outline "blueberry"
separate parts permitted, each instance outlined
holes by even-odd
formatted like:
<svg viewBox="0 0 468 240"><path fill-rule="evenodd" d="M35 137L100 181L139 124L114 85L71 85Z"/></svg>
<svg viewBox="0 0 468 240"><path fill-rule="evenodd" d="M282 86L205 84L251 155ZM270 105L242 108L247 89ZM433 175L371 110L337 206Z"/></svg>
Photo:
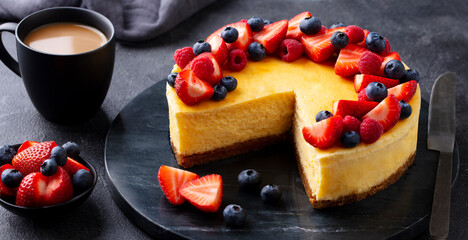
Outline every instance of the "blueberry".
<svg viewBox="0 0 468 240"><path fill-rule="evenodd" d="M214 88L214 92L211 98L212 99L216 101L218 101L222 100L226 97L227 93L227 89L223 86L221 85L217 85L212 88Z"/></svg>
<svg viewBox="0 0 468 240"><path fill-rule="evenodd" d="M274 22L270 20L264 20L264 25L268 25Z"/></svg>
<svg viewBox="0 0 468 240"><path fill-rule="evenodd" d="M1 177L3 184L10 188L14 188L19 187L20 184L23 178L23 175L18 170L14 169L7 169L2 172Z"/></svg>
<svg viewBox="0 0 468 240"><path fill-rule="evenodd" d="M404 76L400 78L400 83L404 83L409 81L414 80L417 82L419 82L419 72L418 72L415 70L411 69L407 69L406 72L406 74L402 75Z"/></svg>
<svg viewBox="0 0 468 240"><path fill-rule="evenodd" d="M248 49L249 57L254 61L258 61L262 60L266 56L266 52L264 46L261 44L256 42L252 42L249 46Z"/></svg>
<svg viewBox="0 0 468 240"><path fill-rule="evenodd" d="M404 66L402 62L398 60L389 60L385 66L384 71L386 77L388 78L395 79L399 79L403 77L405 75L406 71Z"/></svg>
<svg viewBox="0 0 468 240"><path fill-rule="evenodd" d="M349 41L348 37L346 33L339 31L335 31L337 32L334 32L330 39L333 46L338 49L342 49L342 48L346 47Z"/></svg>
<svg viewBox="0 0 468 240"><path fill-rule="evenodd" d="M344 133L343 133L341 137L341 142L345 148L352 148L357 146L359 144L360 140L360 136L357 132L353 131L348 131Z"/></svg>
<svg viewBox="0 0 468 240"><path fill-rule="evenodd" d="M412 108L409 104L402 100L399 101L399 102L401 109L400 119L405 119L409 117L412 113Z"/></svg>
<svg viewBox="0 0 468 240"><path fill-rule="evenodd" d="M67 149L66 151L63 147L57 146L53 148L51 152L50 157L52 159L60 166L64 166L67 160Z"/></svg>
<svg viewBox="0 0 468 240"><path fill-rule="evenodd" d="M258 17L252 17L246 22L248 23L250 27L253 32L258 32L262 30L264 26L264 20Z"/></svg>
<svg viewBox="0 0 468 240"><path fill-rule="evenodd" d="M228 226L237 227L242 226L245 222L247 215L246 211L240 206L235 204L229 204L223 211L223 217L225 222Z"/></svg>
<svg viewBox="0 0 468 240"><path fill-rule="evenodd" d="M315 118L316 120L316 122L318 122L325 119L332 117L333 115L332 113L326 110L325 110L318 112Z"/></svg>
<svg viewBox="0 0 468 240"><path fill-rule="evenodd" d="M41 173L45 176L51 176L55 174L57 170L58 167L56 161L52 159L49 159L44 161L40 168Z"/></svg>
<svg viewBox="0 0 468 240"><path fill-rule="evenodd" d="M198 55L204 52L211 52L211 45L203 40L200 40L194 44L193 47L193 51L195 55Z"/></svg>
<svg viewBox="0 0 468 240"><path fill-rule="evenodd" d="M75 159L79 156L81 150L80 149L79 145L73 142L68 142L61 146L66 150L67 154L67 156L72 158Z"/></svg>
<svg viewBox="0 0 468 240"><path fill-rule="evenodd" d="M340 27L346 27L344 23L340 22L338 22L334 23L334 24L330 26L330 29Z"/></svg>
<svg viewBox="0 0 468 240"><path fill-rule="evenodd" d="M84 169L80 169L73 175L72 179L72 183L74 188L75 194L77 194L81 193L85 191L91 187L93 183L93 178L90 172Z"/></svg>
<svg viewBox="0 0 468 240"><path fill-rule="evenodd" d="M301 31L305 34L308 35L312 35L318 33L321 29L322 25L320 19L316 17L307 17L301 21L299 26Z"/></svg>
<svg viewBox="0 0 468 240"><path fill-rule="evenodd" d="M5 145L0 147L0 165L9 164L11 164L13 158L16 154L17 153L16 149L9 145Z"/></svg>
<svg viewBox="0 0 468 240"><path fill-rule="evenodd" d="M282 193L277 185L271 184L263 187L260 194L264 202L269 203L274 203L278 201L281 197Z"/></svg>
<svg viewBox="0 0 468 240"><path fill-rule="evenodd" d="M261 177L260 173L255 170L251 169L246 169L248 170L243 170L238 176L238 182L241 188L249 189L253 189L258 188L261 182Z"/></svg>
<svg viewBox="0 0 468 240"><path fill-rule="evenodd" d="M386 45L385 38L378 33L374 32L370 32L367 36L365 40L367 49L368 49L373 52L379 53L383 51L385 49Z"/></svg>
<svg viewBox="0 0 468 240"><path fill-rule="evenodd" d="M387 97L388 93L387 89L385 85L379 82L371 82L366 88L366 94L370 101L380 102Z"/></svg>
<svg viewBox="0 0 468 240"><path fill-rule="evenodd" d="M238 32L236 28L227 26L221 33L221 36L224 40L227 43L231 43L235 42L238 38Z"/></svg>
<svg viewBox="0 0 468 240"><path fill-rule="evenodd" d="M175 80L178 75L178 73L174 72L172 73L170 73L167 77L167 81L168 85L174 88L175 84Z"/></svg>
<svg viewBox="0 0 468 240"><path fill-rule="evenodd" d="M224 86L228 92L235 90L237 86L237 81L234 77L230 76L226 76L221 79L220 85Z"/></svg>

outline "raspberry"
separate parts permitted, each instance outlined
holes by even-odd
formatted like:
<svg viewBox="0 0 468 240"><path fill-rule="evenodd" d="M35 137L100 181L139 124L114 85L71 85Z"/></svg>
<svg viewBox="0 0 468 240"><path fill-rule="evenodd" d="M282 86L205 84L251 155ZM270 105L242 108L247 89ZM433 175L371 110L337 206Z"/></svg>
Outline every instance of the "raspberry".
<svg viewBox="0 0 468 240"><path fill-rule="evenodd" d="M360 56L358 64L359 70L362 74L370 74L372 75L378 72L382 64L382 58L373 52L367 51Z"/></svg>
<svg viewBox="0 0 468 240"><path fill-rule="evenodd" d="M361 123L360 129L361 141L369 144L374 142L378 140L383 133L384 129L382 125L374 119L368 118Z"/></svg>
<svg viewBox="0 0 468 240"><path fill-rule="evenodd" d="M212 62L209 58L195 58L191 63L190 67L197 77L203 80L210 82L211 78L214 71L214 66Z"/></svg>
<svg viewBox="0 0 468 240"><path fill-rule="evenodd" d="M364 31L359 27L354 25L350 25L345 28L345 32L348 36L349 42L352 43L356 43L360 42L364 40Z"/></svg>
<svg viewBox="0 0 468 240"><path fill-rule="evenodd" d="M174 56L174 60L177 65L182 69L196 57L197 56L193 53L193 49L190 47L184 47L186 48L179 49L175 51Z"/></svg>
<svg viewBox="0 0 468 240"><path fill-rule="evenodd" d="M291 62L297 59L302 56L304 49L304 48L303 44L296 40L292 39L286 39L281 42L280 47L280 53L279 51L280 56L283 60L287 62Z"/></svg>
<svg viewBox="0 0 468 240"><path fill-rule="evenodd" d="M371 100L367 97L366 93L366 89L365 88L361 90L358 95L358 101L369 101Z"/></svg>
<svg viewBox="0 0 468 240"><path fill-rule="evenodd" d="M382 52L379 53L379 55L384 56L389 55L387 54L391 53L391 47L389 41L385 38L386 47L385 48Z"/></svg>
<svg viewBox="0 0 468 240"><path fill-rule="evenodd" d="M354 131L358 133L360 132L360 128L361 122L356 118L352 116L348 115L343 118L343 132L352 131Z"/></svg>
<svg viewBox="0 0 468 240"><path fill-rule="evenodd" d="M231 51L230 51L228 55L228 59L227 66L230 70L236 71L240 71L245 68L245 67L247 63L247 57L245 53L241 50L239 49L235 49Z"/></svg>

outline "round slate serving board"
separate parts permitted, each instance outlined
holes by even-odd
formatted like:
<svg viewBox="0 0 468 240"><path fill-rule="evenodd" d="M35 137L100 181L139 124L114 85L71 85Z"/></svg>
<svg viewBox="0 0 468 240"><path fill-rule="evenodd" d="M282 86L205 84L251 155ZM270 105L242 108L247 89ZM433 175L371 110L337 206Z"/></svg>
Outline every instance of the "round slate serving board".
<svg viewBox="0 0 468 240"><path fill-rule="evenodd" d="M200 175L216 173L223 177L223 200L220 211L216 213L203 213L186 203L176 207L168 202L159 187L156 174L161 165L178 166L172 152L169 140L168 113L165 91L166 84L163 80L144 91L127 105L115 119L106 139L105 162L109 187L116 202L127 216L150 235L159 238L175 239L179 238L200 239L316 239L357 239L412 238L428 227L438 159L438 153L426 149L428 102L423 100L420 117L418 148L415 163L395 184L367 199L341 207L319 210L312 209L300 178L293 150L288 144L280 144L259 151L189 169ZM276 205L264 204L257 193L249 193L239 190L237 179L238 172L248 168L257 169L262 175L262 184L278 184L283 192L280 203ZM222 216L222 208L231 203L239 204L248 211L247 223L243 228L232 229L225 226ZM458 150L455 146L454 157L453 182L458 172Z"/></svg>

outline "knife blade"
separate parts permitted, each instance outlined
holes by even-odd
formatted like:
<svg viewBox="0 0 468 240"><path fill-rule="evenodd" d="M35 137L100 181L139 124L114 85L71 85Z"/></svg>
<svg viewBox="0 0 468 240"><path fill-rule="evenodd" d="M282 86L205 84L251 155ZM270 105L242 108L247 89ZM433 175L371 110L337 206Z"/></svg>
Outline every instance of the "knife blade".
<svg viewBox="0 0 468 240"><path fill-rule="evenodd" d="M429 230L431 239L447 239L449 231L450 209L450 199L451 189L453 149L454 147L455 137L456 81L456 77L455 73L450 72L442 74L438 77L433 86L430 100L428 122L428 138L427 143L428 149L440 151L435 187Z"/></svg>

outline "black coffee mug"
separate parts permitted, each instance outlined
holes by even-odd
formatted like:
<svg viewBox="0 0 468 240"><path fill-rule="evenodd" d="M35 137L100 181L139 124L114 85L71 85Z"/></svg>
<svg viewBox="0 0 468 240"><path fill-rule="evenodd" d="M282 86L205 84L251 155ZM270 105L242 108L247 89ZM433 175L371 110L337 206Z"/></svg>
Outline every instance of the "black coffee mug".
<svg viewBox="0 0 468 240"><path fill-rule="evenodd" d="M15 73L22 78L28 94L34 106L43 117L52 122L64 124L73 124L82 122L92 117L100 107L105 98L111 82L114 64L115 52L115 45L114 28L111 22L101 14L87 9L70 7L57 7L39 11L28 16L18 23L7 23L0 25L0 60ZM84 53L65 55L59 55L38 51L26 45L23 41L31 31L43 25L58 22L72 22L91 26L101 31L108 39L107 43L97 49ZM7 52L1 40L1 35L3 31L14 33L16 38L17 62Z"/></svg>

